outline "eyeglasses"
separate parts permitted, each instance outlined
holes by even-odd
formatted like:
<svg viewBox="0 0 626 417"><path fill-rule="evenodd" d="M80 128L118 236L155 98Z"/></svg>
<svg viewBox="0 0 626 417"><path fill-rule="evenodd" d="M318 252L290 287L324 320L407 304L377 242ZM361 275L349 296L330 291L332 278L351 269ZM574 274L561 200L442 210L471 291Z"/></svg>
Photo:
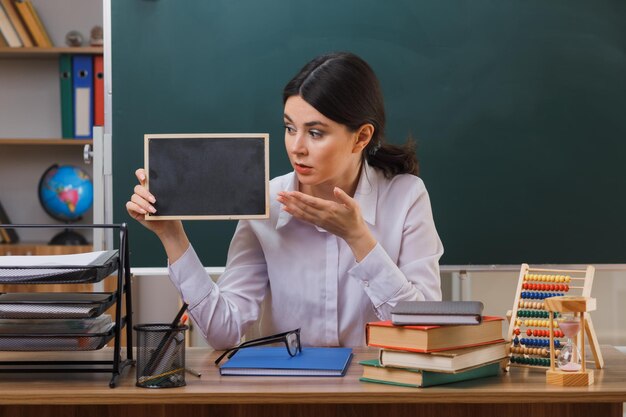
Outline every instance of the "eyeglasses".
<svg viewBox="0 0 626 417"><path fill-rule="evenodd" d="M290 356L295 356L302 351L300 340L300 328L290 331L260 338L247 341L242 343L237 346L223 352L215 361L216 366L227 356L228 360L240 349L245 348L269 344L284 342L285 345Z"/></svg>

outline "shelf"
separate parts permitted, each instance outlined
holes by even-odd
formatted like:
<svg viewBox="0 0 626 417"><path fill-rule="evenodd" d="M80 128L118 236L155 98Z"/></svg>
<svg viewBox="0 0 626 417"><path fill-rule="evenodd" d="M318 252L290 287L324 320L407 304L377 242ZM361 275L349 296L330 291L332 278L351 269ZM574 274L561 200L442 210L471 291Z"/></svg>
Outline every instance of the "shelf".
<svg viewBox="0 0 626 417"><path fill-rule="evenodd" d="M25 138L0 138L0 145L33 145L76 146L82 146L93 143L93 139L47 139Z"/></svg>
<svg viewBox="0 0 626 417"><path fill-rule="evenodd" d="M12 48L2 47L0 50L0 59L5 58L33 58L38 59L55 58L62 54L103 54L103 47L54 47L50 48L32 47L28 48L24 47L18 48Z"/></svg>

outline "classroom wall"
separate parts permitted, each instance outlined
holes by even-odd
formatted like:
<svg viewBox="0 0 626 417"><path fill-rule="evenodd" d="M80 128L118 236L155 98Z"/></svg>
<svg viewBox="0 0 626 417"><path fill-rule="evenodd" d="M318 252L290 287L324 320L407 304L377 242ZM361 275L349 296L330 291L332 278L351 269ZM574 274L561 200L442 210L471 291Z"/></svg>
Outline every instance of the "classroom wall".
<svg viewBox="0 0 626 417"><path fill-rule="evenodd" d="M621 318L626 317L626 306L622 300L626 299L626 271L596 271L592 292L592 296L597 299L598 309L591 314L596 333L600 344L605 344L626 346L626 330L622 324ZM145 323L168 322L176 313L180 300L177 290L169 280L166 268L133 268L133 284L135 313L134 323ZM512 309L518 278L518 272L473 272L469 274L468 282L462 285L463 290L461 296L466 300L477 300L485 303L485 315L506 316L507 311ZM443 272L442 277L442 290L444 299L449 300L453 298L452 274ZM192 346L207 346L199 331L194 331L192 322L192 330L189 335ZM255 337L259 335L257 329L251 329L247 337ZM213 273L212 276L215 281L220 274ZM508 331L508 325L503 325L503 332Z"/></svg>

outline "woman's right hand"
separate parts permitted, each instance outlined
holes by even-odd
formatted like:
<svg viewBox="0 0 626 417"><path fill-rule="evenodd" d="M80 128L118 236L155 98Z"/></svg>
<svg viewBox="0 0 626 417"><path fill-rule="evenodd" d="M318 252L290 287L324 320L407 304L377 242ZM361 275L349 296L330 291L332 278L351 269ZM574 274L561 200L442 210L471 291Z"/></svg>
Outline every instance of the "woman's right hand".
<svg viewBox="0 0 626 417"><path fill-rule="evenodd" d="M145 220L145 214L150 213L157 213L153 205L156 201L155 197L151 194L145 186L146 180L145 170L141 168L136 170L135 174L139 182L134 188L134 193L126 204L126 208L129 215L139 222L145 227L155 233L157 236L162 237L172 232L182 229L182 222L174 220Z"/></svg>

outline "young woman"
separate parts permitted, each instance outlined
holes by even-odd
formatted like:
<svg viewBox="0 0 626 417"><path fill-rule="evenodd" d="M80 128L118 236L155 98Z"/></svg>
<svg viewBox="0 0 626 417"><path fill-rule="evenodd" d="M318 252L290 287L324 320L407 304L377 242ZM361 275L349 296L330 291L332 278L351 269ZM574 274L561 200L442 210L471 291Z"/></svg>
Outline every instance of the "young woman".
<svg viewBox="0 0 626 417"><path fill-rule="evenodd" d="M410 143L402 147L384 143L385 117L383 99L377 78L367 63L352 53L333 53L312 59L286 86L283 93L286 152L295 171L270 181L270 219L240 221L230 245L225 272L216 284L207 276L179 221L143 221L144 213L154 211L155 197L144 188L145 174L143 168L136 171L139 183L126 207L130 215L158 235L168 255L170 278L188 304L190 313L207 340L214 348L221 349L235 346L248 327L259 319L262 301L266 298L262 332L267 334L301 328L301 341L304 346L364 346L366 322L390 318L390 310L399 300L440 300L441 296L438 261L444 250L435 228L428 195L423 182L417 177L418 167L414 150Z"/></svg>

